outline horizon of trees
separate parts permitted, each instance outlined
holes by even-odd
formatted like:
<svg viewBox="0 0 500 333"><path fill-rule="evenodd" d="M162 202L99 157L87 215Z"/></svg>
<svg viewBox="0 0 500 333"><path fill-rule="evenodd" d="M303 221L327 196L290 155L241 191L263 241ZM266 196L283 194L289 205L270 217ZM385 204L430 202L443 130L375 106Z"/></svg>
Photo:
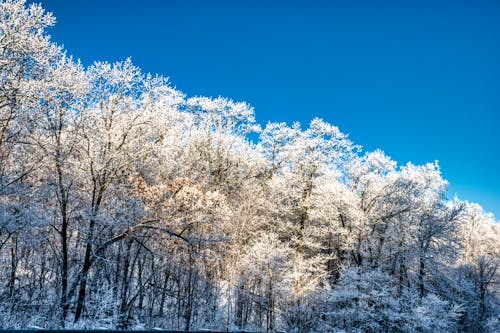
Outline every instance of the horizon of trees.
<svg viewBox="0 0 500 333"><path fill-rule="evenodd" d="M478 204L446 198L447 182L443 179L437 163L399 165L380 150L364 152L335 126L315 117L305 129L301 124L269 123L263 128L256 122L252 106L226 98L189 97L172 87L166 78L143 73L128 59L117 63L97 62L85 68L51 40L46 31L56 20L39 5L26 5L25 0L2 0L0 10L0 328L160 328L190 331L196 329L316 332L500 332L500 224Z"/></svg>

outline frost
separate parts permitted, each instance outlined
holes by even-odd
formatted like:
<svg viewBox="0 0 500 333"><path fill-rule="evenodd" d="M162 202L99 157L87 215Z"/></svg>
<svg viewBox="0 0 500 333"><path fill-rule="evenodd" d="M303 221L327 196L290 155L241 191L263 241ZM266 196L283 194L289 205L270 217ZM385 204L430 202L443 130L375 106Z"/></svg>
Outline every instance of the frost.
<svg viewBox="0 0 500 333"><path fill-rule="evenodd" d="M500 225L480 205L446 197L447 184L437 163L399 165L381 150L365 153L337 127L316 117L308 125L269 122L262 130L250 105L222 97L189 97L171 86L169 79L144 73L128 59L115 63L97 62L86 69L51 40L44 30L56 21L38 5L28 6L21 0L0 1L0 328L149 329L291 332L497 332L499 327L500 292L498 287L500 259Z"/></svg>

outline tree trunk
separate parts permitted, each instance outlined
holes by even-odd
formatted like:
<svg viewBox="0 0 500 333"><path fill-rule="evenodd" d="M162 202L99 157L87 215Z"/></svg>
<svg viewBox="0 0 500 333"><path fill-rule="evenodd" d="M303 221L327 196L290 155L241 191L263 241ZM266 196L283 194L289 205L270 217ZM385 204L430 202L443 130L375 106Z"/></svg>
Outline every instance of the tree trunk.
<svg viewBox="0 0 500 333"><path fill-rule="evenodd" d="M75 312L74 322L76 323L81 317L83 311L85 300L88 275L91 265L92 244L95 225L95 217L91 217L87 238L86 250L85 254L83 267L81 273L80 286L78 294L77 305Z"/></svg>
<svg viewBox="0 0 500 333"><path fill-rule="evenodd" d="M17 247L18 243L17 240L17 236L16 238L15 236L11 238L11 242L10 255L11 263L9 278L8 288L9 292L9 300L13 302L13 297L15 293L15 285L17 269Z"/></svg>
<svg viewBox="0 0 500 333"><path fill-rule="evenodd" d="M130 286L129 272L131 254L132 242L134 241L130 237L126 245L125 254L123 267L122 274L122 279L120 297L119 320L119 329L126 329L128 326L128 304L127 300L129 293Z"/></svg>
<svg viewBox="0 0 500 333"><path fill-rule="evenodd" d="M56 168L58 175L61 219L61 228L59 232L60 236L62 256L61 269L61 297L60 301L61 315L61 323L64 328L69 306L68 299L68 272L69 268L68 257L68 229L69 219L67 211L68 203L68 194L63 184L63 176L61 167L59 163L56 163Z"/></svg>
<svg viewBox="0 0 500 333"><path fill-rule="evenodd" d="M425 260L423 255L421 255L419 261L418 281L418 289L420 298L423 298L425 293L424 283L425 267Z"/></svg>

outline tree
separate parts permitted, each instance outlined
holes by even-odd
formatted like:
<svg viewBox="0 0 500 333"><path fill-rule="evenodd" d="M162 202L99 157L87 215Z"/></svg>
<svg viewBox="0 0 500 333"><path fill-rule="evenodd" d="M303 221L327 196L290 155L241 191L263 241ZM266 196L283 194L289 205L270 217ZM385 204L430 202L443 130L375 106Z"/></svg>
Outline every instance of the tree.
<svg viewBox="0 0 500 333"><path fill-rule="evenodd" d="M30 170L31 164L16 163L13 154L19 143L24 142L30 130L34 115L30 113L31 106L38 104L38 97L33 93L32 86L43 76L52 59L59 53L59 48L51 43L44 30L54 24L54 17L50 14L45 13L41 5L32 4L27 9L23 0L8 0L0 3L0 81L0 161L1 193L5 192L8 187L21 180Z"/></svg>
<svg viewBox="0 0 500 333"><path fill-rule="evenodd" d="M79 285L75 316L75 322L79 320L82 314L85 300L88 274L93 260L93 245L97 242L96 235L96 228L106 224L101 218L100 213L106 197L114 187L119 187L124 175L128 173L133 162L141 158L140 143L136 142L141 138L141 128L143 124L138 103L139 89L142 80L142 76L138 68L133 65L128 58L125 62L119 62L112 65L105 63L96 63L87 71L88 79L91 85L91 90L82 113L82 127L81 136L84 159L82 165L88 191L87 198L87 209L88 227L86 231L85 252L82 268L78 278Z"/></svg>
<svg viewBox="0 0 500 333"><path fill-rule="evenodd" d="M60 246L58 256L60 260L60 299L61 321L64 326L69 306L68 294L69 266L69 251L70 221L75 208L80 203L75 198L78 194L73 192L82 184L74 184L78 181L77 172L74 166L78 161L79 152L80 118L77 111L87 91L88 86L82 66L74 63L72 59L61 54L58 59L53 61L44 78L32 84L31 88L39 98L38 113L38 123L33 140L39 148L41 167L37 169L40 185L47 188L48 193L43 190L43 194L54 198L54 202L44 208L49 209L50 205L56 206L53 227L60 238Z"/></svg>
<svg viewBox="0 0 500 333"><path fill-rule="evenodd" d="M25 1L1 1L0 6L0 212L0 251L9 244L8 295L7 303L16 304L21 300L23 288L19 274L25 252L29 250L22 238L28 235L41 235L38 231L44 216L40 212L41 203L31 183L31 177L40 160L39 156L35 153L34 144L30 134L36 127L37 114L33 111L39 105L41 96L37 92L36 86L48 76L51 63L60 54L60 49L52 43L46 34L46 28L51 26L54 22L53 16L44 12L40 5L25 6ZM33 243L39 242L34 238Z"/></svg>
<svg viewBox="0 0 500 333"><path fill-rule="evenodd" d="M323 331L374 332L388 331L393 332L447 332L456 330L459 313L459 309L449 305L449 303L432 294L427 295L423 300L409 290L405 290L403 294L398 293L397 281L392 277L379 269L373 270L367 270L360 268L353 268L345 271L339 283L329 292L325 301L327 305L324 311Z"/></svg>
<svg viewBox="0 0 500 333"><path fill-rule="evenodd" d="M299 124L294 124L291 128L283 124L268 124L261 136L261 149L271 163L269 169L269 201L266 216L273 223L268 227L279 234L279 237L294 250L293 264L288 276L293 280L293 292L287 302L290 318L297 317L294 309L303 309L302 301L316 292L327 276L326 265L331 253L323 253L322 237L325 233L325 222L321 212L322 199L326 193L319 192L321 182L326 180L335 182L344 176L343 163L351 158L356 148L338 128L319 119L314 119L307 130L302 131Z"/></svg>
<svg viewBox="0 0 500 333"><path fill-rule="evenodd" d="M459 289L464 289L462 302L468 307L464 313L464 328L468 331L488 331L487 326L491 319L498 315L498 306L500 302L500 294L497 286L500 280L499 268L500 264L500 253L498 247L500 236L499 228L492 215L485 213L481 206L467 202L462 217L463 223L460 231L464 244L459 260L457 283ZM496 329L491 326L492 332ZM468 288L470 282L471 288Z"/></svg>

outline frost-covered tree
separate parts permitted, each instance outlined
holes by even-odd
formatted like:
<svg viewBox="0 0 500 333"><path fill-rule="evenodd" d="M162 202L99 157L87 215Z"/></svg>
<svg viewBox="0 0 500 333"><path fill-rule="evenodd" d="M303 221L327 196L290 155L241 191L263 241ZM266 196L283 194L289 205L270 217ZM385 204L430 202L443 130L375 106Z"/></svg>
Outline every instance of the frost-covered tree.
<svg viewBox="0 0 500 333"><path fill-rule="evenodd" d="M61 321L64 325L69 307L68 292L68 282L71 269L70 264L70 222L73 218L80 203L78 189L82 184L78 182L80 177L74 177L80 172L76 166L82 151L79 143L81 118L78 111L88 90L88 86L82 66L63 54L52 62L44 78L32 84L31 88L39 99L37 125L34 132L33 139L39 151L41 167L36 170L41 193L54 201L45 202L45 209L54 211L52 225L60 239L56 252L56 257L60 259L60 305Z"/></svg>
<svg viewBox="0 0 500 333"><path fill-rule="evenodd" d="M447 302L432 294L428 295L422 299L408 290L401 294L398 292L397 281L388 274L383 272L379 269L369 270L354 268L344 272L340 281L326 296L323 316L324 320L322 324L325 331L370 332L448 332L456 330L460 310Z"/></svg>
<svg viewBox="0 0 500 333"><path fill-rule="evenodd" d="M460 232L463 245L459 259L455 278L456 282L452 285L453 294L458 302L464 305L465 309L462 319L465 331L496 331L500 326L495 316L498 316L498 310L500 303L500 290L498 286L500 279L500 253L499 249L500 227L491 214L485 213L482 207L476 204L466 203L462 217L463 221Z"/></svg>
<svg viewBox="0 0 500 333"><path fill-rule="evenodd" d="M46 74L47 68L60 51L58 47L51 43L46 33L46 28L54 24L55 19L51 14L47 14L41 6L33 4L28 7L25 6L25 1L1 1L0 6L0 143L0 189L3 193L7 187L22 179L31 169L32 164L17 163L16 149L20 143L25 142L36 116L31 112L31 107L37 104L39 96L34 93L33 88Z"/></svg>
<svg viewBox="0 0 500 333"><path fill-rule="evenodd" d="M45 221L43 206L44 197L37 196L37 186L33 184L34 179L33 174L37 168L41 159L36 150L36 138L32 137L32 132L36 131L38 114L35 110L42 100L37 88L42 84L45 90L49 88L50 68L60 53L60 49L51 43L46 33L46 28L51 26L54 22L53 16L46 13L40 5L25 6L25 1L1 1L0 6L0 215L0 253L3 259L2 272L6 277L5 290L7 297L1 299L2 309L15 312L16 307L22 306L26 296L40 302L46 298L45 269L39 265L49 265L45 246L40 246L40 252L32 253L33 246L42 245L44 234L39 231ZM31 280L26 278L29 266L33 267ZM39 282L39 288L33 288L27 282Z"/></svg>
<svg viewBox="0 0 500 333"><path fill-rule="evenodd" d="M114 192L115 198L119 200L119 193L134 162L141 158L142 148L139 142L142 134L143 119L139 106L140 86L142 82L142 73L128 60L114 64L102 63L96 63L86 71L91 88L81 112L81 132L82 156L81 164L83 181L87 190L84 217L88 222L86 229L81 231L85 238L85 251L82 268L78 277L79 288L75 313L75 322L81 317L85 302L88 275L94 258L94 245L99 243L107 235L113 235L116 225L111 219L114 212L108 211L102 208L120 208L119 205L108 205L113 201L105 199ZM132 220L124 221L126 225L134 224L134 211L128 212Z"/></svg>

